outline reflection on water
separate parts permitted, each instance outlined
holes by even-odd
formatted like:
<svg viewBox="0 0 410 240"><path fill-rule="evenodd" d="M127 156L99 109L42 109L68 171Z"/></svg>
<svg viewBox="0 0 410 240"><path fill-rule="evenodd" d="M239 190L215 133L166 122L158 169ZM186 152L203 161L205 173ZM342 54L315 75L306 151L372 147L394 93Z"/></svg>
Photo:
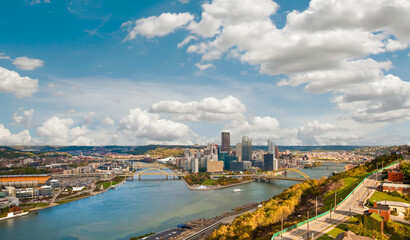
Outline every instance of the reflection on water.
<svg viewBox="0 0 410 240"><path fill-rule="evenodd" d="M156 177L144 176L144 180L129 181L115 189L102 194L52 208L41 210L38 215L30 214L25 217L0 222L0 233L1 239L114 239L127 239L131 236L139 235L150 232L157 232L174 226L180 223L192 220L201 217L213 217L238 206L268 199L297 182L279 180L275 180L270 183L252 183L240 185L241 192L234 193L231 188L209 191L190 191L181 180L148 180ZM310 176L316 178L329 175L334 171L343 171L343 165L337 166L330 164L323 164L323 167L301 170ZM296 173L289 173L288 176L299 177Z"/></svg>

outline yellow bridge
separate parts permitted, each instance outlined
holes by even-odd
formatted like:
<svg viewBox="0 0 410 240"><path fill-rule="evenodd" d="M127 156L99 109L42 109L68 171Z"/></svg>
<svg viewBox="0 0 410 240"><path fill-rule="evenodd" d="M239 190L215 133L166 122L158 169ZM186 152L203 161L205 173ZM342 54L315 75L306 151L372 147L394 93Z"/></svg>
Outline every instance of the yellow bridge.
<svg viewBox="0 0 410 240"><path fill-rule="evenodd" d="M166 178L167 180L169 176L174 178L186 176L186 173L182 173L166 172L163 170L159 168L148 168L134 174L137 175L138 175L138 179L141 180L141 176L144 175L153 175L166 176Z"/></svg>
<svg viewBox="0 0 410 240"><path fill-rule="evenodd" d="M282 180L299 181L303 181L309 179L311 179L308 175L301 171L297 169L289 168L283 168L285 169L280 169L275 171L263 174L238 174L233 176L250 177L259 181L269 181L273 179ZM290 171L295 172L302 176L301 178L292 177L288 177L275 175L275 173L279 172L280 171ZM213 175L213 177L219 176L217 175Z"/></svg>
<svg viewBox="0 0 410 240"><path fill-rule="evenodd" d="M273 179L283 180L298 181L303 181L307 179L311 179L308 175L301 171L296 169L290 168L283 168L285 169L280 169L275 171L263 174L247 174L225 175L211 175L212 177L229 176L233 176L250 177L259 181L269 181ZM186 173L181 173L167 172L163 170L161 169L163 168L155 168L151 167L135 173L127 175L128 176L136 175L138 176L138 180L141 180L141 176L165 176L167 180L169 177L173 177L174 179L186 176L188 174ZM298 174L302 176L300 178L292 177L287 177L279 175L279 176L274 174L280 171L290 171L298 173Z"/></svg>

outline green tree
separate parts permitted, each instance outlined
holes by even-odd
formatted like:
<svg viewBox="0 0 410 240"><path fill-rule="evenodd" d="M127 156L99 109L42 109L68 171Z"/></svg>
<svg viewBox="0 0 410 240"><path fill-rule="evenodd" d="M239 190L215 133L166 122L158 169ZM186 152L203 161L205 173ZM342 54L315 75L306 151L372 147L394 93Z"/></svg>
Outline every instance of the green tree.
<svg viewBox="0 0 410 240"><path fill-rule="evenodd" d="M407 208L405 211L404 216L404 220L406 220L406 221L410 222L410 208Z"/></svg>

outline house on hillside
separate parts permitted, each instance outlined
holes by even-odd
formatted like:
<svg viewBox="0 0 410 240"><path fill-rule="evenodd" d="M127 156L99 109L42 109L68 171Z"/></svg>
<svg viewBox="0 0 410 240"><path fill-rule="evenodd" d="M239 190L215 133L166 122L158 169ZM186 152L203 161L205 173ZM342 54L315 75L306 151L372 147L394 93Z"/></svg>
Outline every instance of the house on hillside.
<svg viewBox="0 0 410 240"><path fill-rule="evenodd" d="M388 221L390 218L391 211L389 205L379 204L376 202L375 201L373 206L369 208L368 213L368 214L375 213L381 216L382 216L384 221Z"/></svg>

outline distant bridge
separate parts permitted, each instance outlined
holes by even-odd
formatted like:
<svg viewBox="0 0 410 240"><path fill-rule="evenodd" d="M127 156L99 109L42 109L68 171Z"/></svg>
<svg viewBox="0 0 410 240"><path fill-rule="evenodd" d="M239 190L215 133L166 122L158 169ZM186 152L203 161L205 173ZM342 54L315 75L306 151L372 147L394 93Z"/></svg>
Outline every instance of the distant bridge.
<svg viewBox="0 0 410 240"><path fill-rule="evenodd" d="M187 175L186 173L182 173L166 172L163 170L159 168L148 168L134 174L138 176L138 180L141 180L141 176L147 175L154 176L166 176L167 181L168 179L168 177L178 178L183 177Z"/></svg>
<svg viewBox="0 0 410 240"><path fill-rule="evenodd" d="M297 169L289 168L283 168L285 169L281 169L271 172L272 173L258 174L240 174L234 175L232 176L250 177L258 181L269 181L273 179L281 180L298 181L304 181L308 179L311 179L310 176L309 176L303 172ZM280 171L285 171L290 171L295 172L302 176L302 178L290 177L281 176L275 175L274 174ZM214 177L218 176L222 176L220 175L213 175ZM229 176L231 175L227 175L225 176Z"/></svg>

